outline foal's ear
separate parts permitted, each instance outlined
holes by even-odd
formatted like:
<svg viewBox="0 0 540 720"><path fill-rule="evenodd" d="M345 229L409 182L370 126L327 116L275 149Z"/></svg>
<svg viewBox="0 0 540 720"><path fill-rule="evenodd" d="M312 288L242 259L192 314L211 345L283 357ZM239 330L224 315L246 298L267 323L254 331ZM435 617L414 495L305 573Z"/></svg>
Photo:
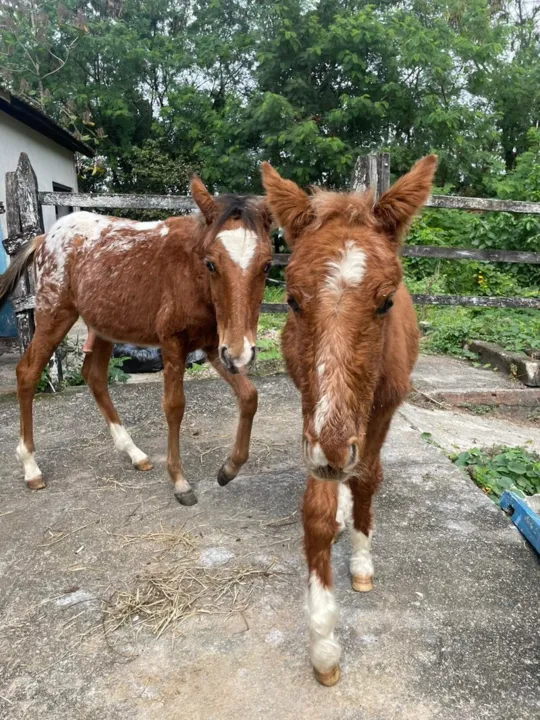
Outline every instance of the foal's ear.
<svg viewBox="0 0 540 720"><path fill-rule="evenodd" d="M190 191L193 198L200 210L209 225L215 220L218 214L218 205L201 180L197 176L193 176L190 183Z"/></svg>
<svg viewBox="0 0 540 720"><path fill-rule="evenodd" d="M373 211L375 216L384 232L388 234L394 242L399 243L414 216L421 208L429 197L433 178L436 169L437 159L436 155L429 155L418 161L408 173L400 178L390 189L383 193L375 205Z"/></svg>
<svg viewBox="0 0 540 720"><path fill-rule="evenodd" d="M276 170L267 162L263 162L261 168L263 185L267 195L267 201L277 223L284 230L287 243L292 249L297 238L301 233L314 219L314 215L309 196L292 181L282 178Z"/></svg>

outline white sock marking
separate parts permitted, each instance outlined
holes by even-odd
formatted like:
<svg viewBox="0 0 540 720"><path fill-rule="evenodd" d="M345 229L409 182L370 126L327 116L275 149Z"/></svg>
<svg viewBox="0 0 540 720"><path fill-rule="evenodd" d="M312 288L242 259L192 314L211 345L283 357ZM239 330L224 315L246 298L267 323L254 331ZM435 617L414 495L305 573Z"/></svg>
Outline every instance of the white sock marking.
<svg viewBox="0 0 540 720"><path fill-rule="evenodd" d="M257 244L257 234L250 230L241 227L233 230L226 230L219 232L216 238L220 240L232 259L242 270L246 270L252 260Z"/></svg>
<svg viewBox="0 0 540 720"><path fill-rule="evenodd" d="M374 573L373 563L371 556L371 541L372 533L370 532L368 536L351 528L351 540L353 551L350 561L350 571L352 575L359 575L372 577Z"/></svg>
<svg viewBox="0 0 540 720"><path fill-rule="evenodd" d="M308 605L310 640L310 655L313 666L321 672L328 672L337 665L340 655L340 647L334 635L339 613L338 607L331 589L324 587L316 573L312 572L309 579L308 592Z"/></svg>
<svg viewBox="0 0 540 720"><path fill-rule="evenodd" d="M148 459L147 455L136 446L128 432L123 425L112 423L109 426L112 438L116 448L122 452L126 452L130 457L132 464L136 465L140 462Z"/></svg>
<svg viewBox="0 0 540 720"><path fill-rule="evenodd" d="M16 451L17 456L24 468L25 482L41 477L41 472L35 460L34 453L28 450L22 438L21 438Z"/></svg>
<svg viewBox="0 0 540 720"><path fill-rule="evenodd" d="M338 489L338 505L336 515L336 520L339 526L339 531L342 532L346 529L347 525L352 525L352 513L353 505L352 494L349 485L346 483L340 483Z"/></svg>

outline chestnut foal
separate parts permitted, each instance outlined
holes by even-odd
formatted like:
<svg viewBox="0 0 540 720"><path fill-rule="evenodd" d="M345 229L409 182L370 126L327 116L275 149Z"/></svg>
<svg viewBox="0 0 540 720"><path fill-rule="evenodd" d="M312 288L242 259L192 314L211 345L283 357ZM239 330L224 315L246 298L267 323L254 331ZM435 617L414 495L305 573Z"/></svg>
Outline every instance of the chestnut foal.
<svg viewBox="0 0 540 720"><path fill-rule="evenodd" d="M257 406L257 392L243 372L254 361L257 324L267 271L271 267L270 216L263 201L257 198L228 195L212 197L197 177L191 183L191 193L202 213L198 216L179 217L160 222L137 222L80 211L60 219L50 231L28 243L0 279L0 305L35 254L36 286L35 335L16 369L20 412L20 440L17 451L29 489L46 487L34 456L32 405L36 385L53 352L80 315L96 333L92 352L85 357L82 373L107 423L117 450L126 452L137 469L148 470L152 467L146 454L135 445L114 408L107 389L108 364L114 341L161 347L164 366L164 409L168 424L168 471L179 503L191 506L198 501L181 468L179 433L184 410L183 377L187 353L202 348L222 378L231 386L238 400L240 416L234 447L217 475L221 486L233 479L247 460L252 423Z"/></svg>
<svg viewBox="0 0 540 720"><path fill-rule="evenodd" d="M303 456L309 472L303 504L305 547L309 572L308 601L311 659L316 679L325 686L338 682L340 649L334 634L339 611L332 591L331 546L338 533L349 524L352 543L350 569L354 591L372 590L373 566L370 551L372 527L372 497L382 478L380 454L393 414L408 392L410 375L418 353L418 332L412 300L401 281L402 271L398 255L401 240L411 220L428 197L436 164L436 156L427 156L397 182L373 205L373 193L349 194L318 191L310 197L292 182L284 179L266 162L262 170L268 203L292 251L286 274L289 312L282 337L282 347L288 371L301 393L303 417Z"/></svg>

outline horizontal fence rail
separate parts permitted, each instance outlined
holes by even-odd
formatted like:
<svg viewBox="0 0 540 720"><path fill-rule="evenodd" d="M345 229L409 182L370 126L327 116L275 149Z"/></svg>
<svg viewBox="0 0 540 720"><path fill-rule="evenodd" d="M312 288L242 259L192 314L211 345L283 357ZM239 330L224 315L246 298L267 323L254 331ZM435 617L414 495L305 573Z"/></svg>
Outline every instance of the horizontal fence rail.
<svg viewBox="0 0 540 720"><path fill-rule="evenodd" d="M462 196L447 196L433 195L428 198L425 207L432 208L449 209L470 210L488 212L502 212L540 215L540 203L520 201L466 197Z"/></svg>
<svg viewBox="0 0 540 720"><path fill-rule="evenodd" d="M531 264L540 264L540 253L521 251L489 250L479 250L448 247L411 245L402 247L401 255L408 257L430 258L458 260L472 260L490 262L518 263Z"/></svg>
<svg viewBox="0 0 540 720"><path fill-rule="evenodd" d="M540 309L540 298L497 297L489 296L471 296L443 295L411 294L414 304L421 305L462 306L485 308L507 308L530 309ZM289 311L289 306L285 303L262 303L260 308L262 313L283 313Z"/></svg>
<svg viewBox="0 0 540 720"><path fill-rule="evenodd" d="M170 210L187 212L197 208L191 197L174 195L153 195L41 192L37 195L41 204L65 207L124 209ZM401 254L406 257L458 260L471 260L484 262L540 264L540 253L520 251L465 249L462 248L412 245L402 247ZM501 212L540 215L540 203L493 199L432 195L425 204L428 208L451 209L488 212ZM433 305L506 308L540 309L540 298L531 298L414 294L413 299L417 305ZM286 303L263 303L260 310L264 313L280 313L289 311ZM286 266L289 260L289 254L274 254L273 261L275 266Z"/></svg>
<svg viewBox="0 0 540 720"><path fill-rule="evenodd" d="M442 246L425 246L412 245L401 247L401 255L407 257L461 260L473 260L487 262L521 263L528 264L540 264L540 253L517 251L487 250L466 249ZM290 254L275 254L273 257L273 264L279 266L286 266L289 260Z"/></svg>
<svg viewBox="0 0 540 720"><path fill-rule="evenodd" d="M176 195L146 195L50 192L40 192L38 196L41 204L67 207L98 208L166 209L187 210L194 208L195 204L191 197ZM540 203L496 199L476 198L460 196L446 196L432 195L428 199L424 206L431 208L470 210L488 212L501 212L540 215Z"/></svg>
<svg viewBox="0 0 540 720"><path fill-rule="evenodd" d="M131 209L181 210L185 211L194 209L196 205L191 197L176 195L150 195L79 193L53 192L40 192L38 196L41 204L63 207L98 208Z"/></svg>

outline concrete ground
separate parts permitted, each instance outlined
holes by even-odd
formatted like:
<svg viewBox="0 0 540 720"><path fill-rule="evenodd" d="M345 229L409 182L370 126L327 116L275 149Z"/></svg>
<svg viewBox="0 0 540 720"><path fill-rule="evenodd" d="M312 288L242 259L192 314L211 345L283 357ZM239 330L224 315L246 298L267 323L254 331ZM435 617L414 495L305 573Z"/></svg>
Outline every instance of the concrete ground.
<svg viewBox="0 0 540 720"><path fill-rule="evenodd" d="M384 452L385 480L376 501L374 546L375 590L365 595L352 592L348 574L348 543L346 537L333 548L336 591L341 606L342 680L332 689L317 685L310 671L303 606L306 574L302 558L299 510L304 484L300 452L301 417L298 398L288 379L280 376L259 378L260 408L255 421L251 459L236 480L223 489L214 480L234 433L236 413L228 387L218 380L192 381L186 386L188 405L183 427L183 456L187 476L196 486L200 504L188 509L175 502L165 469L166 436L158 384L119 386L111 392L136 441L156 463L151 473L138 473L115 451L93 402L85 389L40 397L35 404L36 445L48 488L37 493L26 490L13 452L18 436L18 410L12 398L0 400L2 500L0 507L0 718L39 720L140 718L144 720L215 720L267 718L329 720L526 720L540 717L540 567L536 556L506 516L446 459L442 451L424 442L405 409L396 416ZM160 579L169 578L169 587L183 589L185 565L208 586L243 570L242 580L220 598L214 593L203 610L221 610L221 614L197 614L157 637L141 622L153 608L141 608L119 628L118 603L130 592L132 603Z"/></svg>

